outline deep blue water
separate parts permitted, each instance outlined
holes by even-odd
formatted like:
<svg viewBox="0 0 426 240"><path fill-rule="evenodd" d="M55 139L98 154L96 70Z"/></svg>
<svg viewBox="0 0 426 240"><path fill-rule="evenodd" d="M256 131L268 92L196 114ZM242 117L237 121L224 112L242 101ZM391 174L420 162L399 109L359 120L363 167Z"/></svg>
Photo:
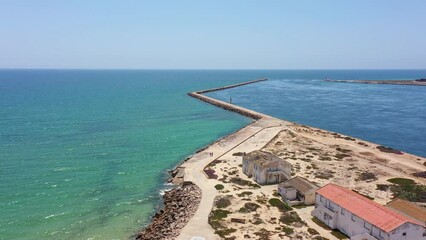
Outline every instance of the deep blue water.
<svg viewBox="0 0 426 240"><path fill-rule="evenodd" d="M187 92L235 83L268 76L269 81L213 93L209 95L226 100L231 96L234 103L281 118L354 136L421 155L426 156L425 139L426 108L423 103L426 96L426 87L326 83L319 80L327 77L338 79L412 79L426 76L426 70L362 71L308 70L192 70L0 70L0 239L126 239L138 231L154 212L160 201L159 191L164 188L165 172L199 148L248 124L250 120L188 97Z"/></svg>
<svg viewBox="0 0 426 240"><path fill-rule="evenodd" d="M280 118L299 123L337 132L385 145L422 156L426 156L426 105L424 99L426 99L426 87L422 86L381 85L325 82L321 80L327 77L333 79L366 79L377 80L384 79L395 80L414 79L426 76L426 70L373 70L307 71L293 71L272 71L271 73L262 75L271 79L267 81L207 94L210 96L227 101L232 97L232 103Z"/></svg>

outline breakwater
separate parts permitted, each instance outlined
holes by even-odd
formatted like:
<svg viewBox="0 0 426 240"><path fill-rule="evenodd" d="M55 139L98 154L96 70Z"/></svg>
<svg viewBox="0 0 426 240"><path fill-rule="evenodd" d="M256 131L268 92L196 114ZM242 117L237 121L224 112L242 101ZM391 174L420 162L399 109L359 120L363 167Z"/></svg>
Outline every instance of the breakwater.
<svg viewBox="0 0 426 240"><path fill-rule="evenodd" d="M136 236L136 240L170 239L174 239L179 235L181 230L193 215L197 209L201 199L201 191L199 187L191 182L183 182L180 187L166 192L163 197L164 203L163 209L158 212L153 216L151 224Z"/></svg>
<svg viewBox="0 0 426 240"><path fill-rule="evenodd" d="M197 156L195 155L190 158L188 158L178 166L170 173L172 178L168 181L177 184L177 187L165 193L163 197L164 203L164 207L157 212L153 217L151 223L135 236L135 239L143 240L144 239L175 239L180 233L182 229L193 215L197 209L200 203L202 194L199 187L193 182L189 181L185 181L185 174L186 170L185 163ZM222 87L188 93L188 95L205 102L229 111L235 112L247 117L257 120L264 118L273 119L273 118L267 115L215 99L202 95L203 93L222 90L268 80L265 78ZM210 145L196 152L200 154L209 147L211 147L213 143ZM236 135L240 130L229 135Z"/></svg>
<svg viewBox="0 0 426 240"><path fill-rule="evenodd" d="M220 87L211 89L204 90L193 92L188 93L189 96L193 97L202 101L232 112L235 112L244 116L257 120L263 118L271 118L271 116L257 112L252 110L237 106L231 103L229 103L219 100L203 95L203 93L204 93L223 90L240 86L245 85L256 83L261 81L265 81L268 79L264 78L263 79L259 79L245 82L237 84Z"/></svg>
<svg viewBox="0 0 426 240"><path fill-rule="evenodd" d="M210 92L223 90L231 88L233 88L241 86L255 83L268 80L267 78L262 78L254 80L253 80L240 83L236 84L229 85L215 88L203 90L198 91L195 93L201 94Z"/></svg>
<svg viewBox="0 0 426 240"><path fill-rule="evenodd" d="M414 80L333 80L327 79L323 81L329 82L348 83L353 83L372 84L381 84L400 85L405 85L422 86L426 86L426 81L422 80L424 79Z"/></svg>

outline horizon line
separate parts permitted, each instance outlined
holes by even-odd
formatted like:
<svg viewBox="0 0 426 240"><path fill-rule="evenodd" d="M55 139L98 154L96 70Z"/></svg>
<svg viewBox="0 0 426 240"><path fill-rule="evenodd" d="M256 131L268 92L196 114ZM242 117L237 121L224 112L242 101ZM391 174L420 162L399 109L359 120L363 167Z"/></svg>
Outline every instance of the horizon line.
<svg viewBox="0 0 426 240"><path fill-rule="evenodd" d="M277 68L0 68L0 70L137 70L149 70L153 71L160 70L186 70L190 71L199 70L229 70L255 71L264 70L269 71L292 70L314 70L312 71L319 70L426 70L426 68L333 68Z"/></svg>

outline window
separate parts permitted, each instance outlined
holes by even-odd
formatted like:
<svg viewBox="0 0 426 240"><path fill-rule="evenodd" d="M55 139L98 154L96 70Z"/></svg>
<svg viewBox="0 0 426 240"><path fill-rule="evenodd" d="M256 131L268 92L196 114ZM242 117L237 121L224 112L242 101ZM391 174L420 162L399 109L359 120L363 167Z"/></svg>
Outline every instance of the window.
<svg viewBox="0 0 426 240"><path fill-rule="evenodd" d="M352 213L351 220L355 222L355 215L353 214Z"/></svg>
<svg viewBox="0 0 426 240"><path fill-rule="evenodd" d="M401 234L403 235L401 236L406 236L406 232L405 232Z"/></svg>
<svg viewBox="0 0 426 240"><path fill-rule="evenodd" d="M320 202L324 202L324 199L321 195L320 198Z"/></svg>
<svg viewBox="0 0 426 240"><path fill-rule="evenodd" d="M371 231L371 229L372 225L370 223L366 222L364 222L364 228L365 228Z"/></svg>
<svg viewBox="0 0 426 240"><path fill-rule="evenodd" d="M345 215L345 209L341 208L341 215Z"/></svg>

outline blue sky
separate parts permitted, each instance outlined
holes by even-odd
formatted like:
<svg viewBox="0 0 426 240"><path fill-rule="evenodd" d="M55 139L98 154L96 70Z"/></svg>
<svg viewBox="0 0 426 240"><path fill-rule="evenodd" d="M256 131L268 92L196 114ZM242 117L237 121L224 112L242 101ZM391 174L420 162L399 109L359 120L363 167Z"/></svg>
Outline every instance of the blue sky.
<svg viewBox="0 0 426 240"><path fill-rule="evenodd" d="M209 1L183 0L157 1L125 0L118 1L102 0L36 0L0 0L0 68L77 68L208 69L379 69L426 68L426 0L399 1L389 0L360 0L354 1L332 0L291 1L279 0L260 1L248 0L221 0Z"/></svg>

